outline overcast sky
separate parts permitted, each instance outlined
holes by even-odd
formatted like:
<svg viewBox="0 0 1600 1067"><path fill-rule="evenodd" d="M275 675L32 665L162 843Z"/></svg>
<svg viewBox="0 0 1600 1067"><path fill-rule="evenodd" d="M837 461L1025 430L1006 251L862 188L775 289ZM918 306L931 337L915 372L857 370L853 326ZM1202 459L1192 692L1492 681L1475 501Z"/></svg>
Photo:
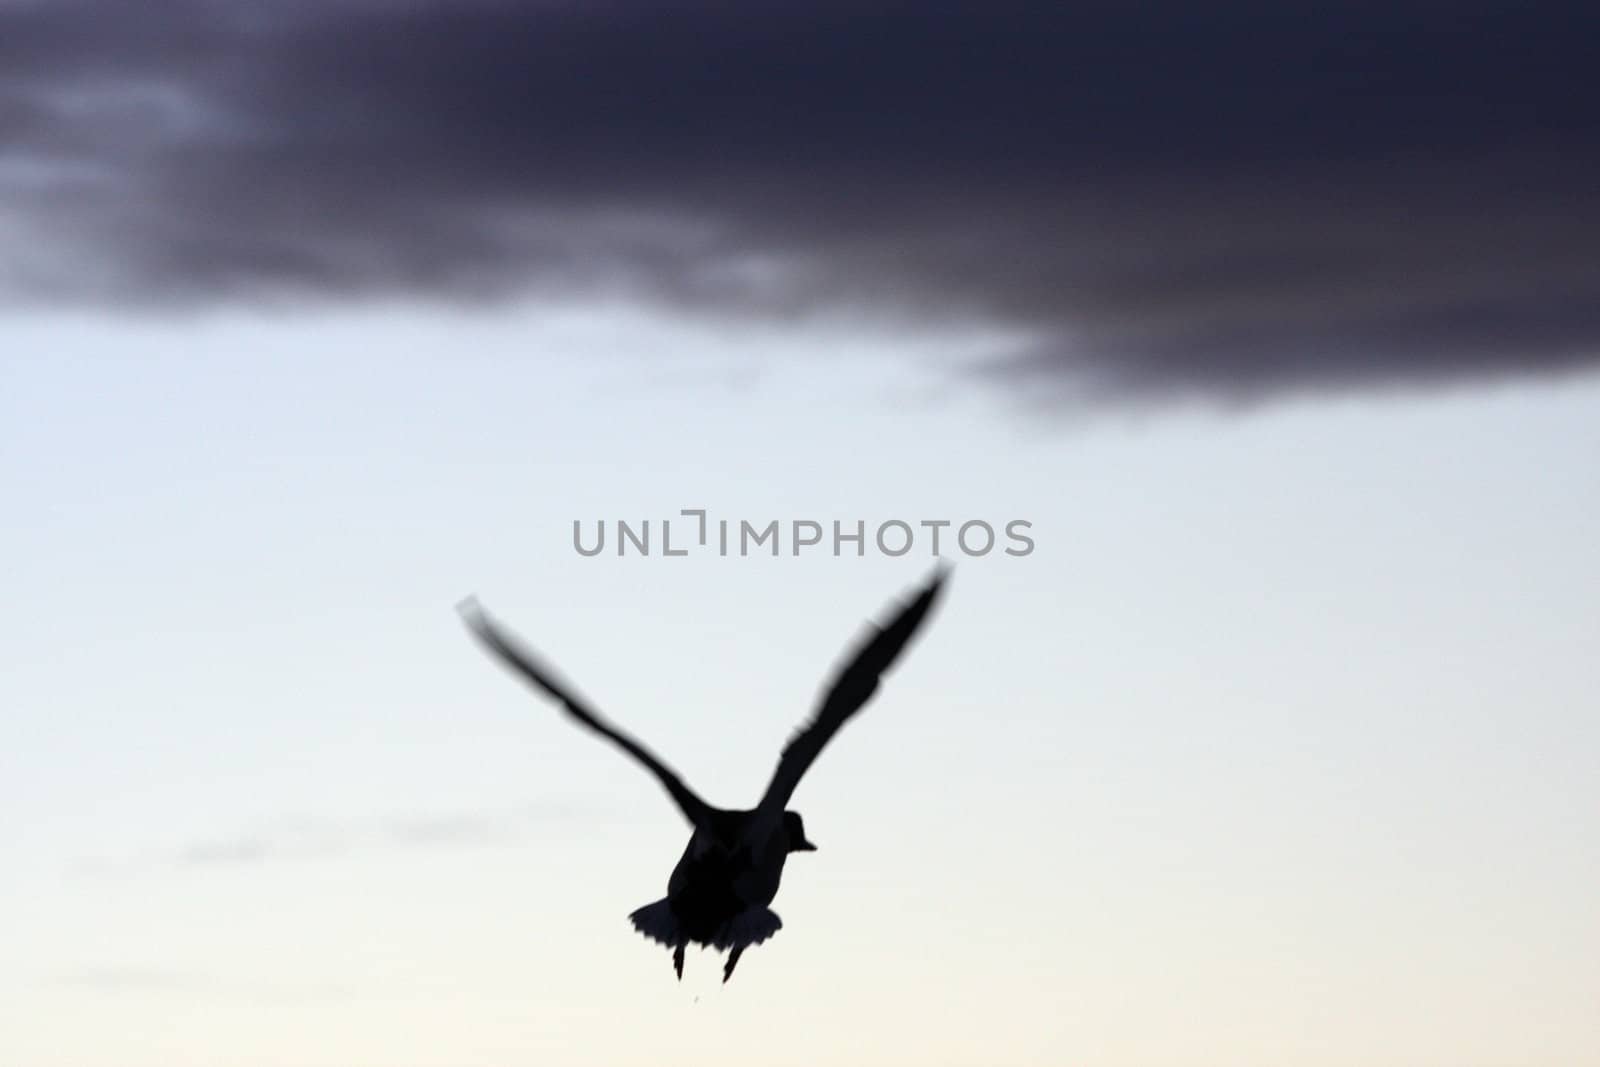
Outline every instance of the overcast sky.
<svg viewBox="0 0 1600 1067"><path fill-rule="evenodd" d="M0 1062L21 1067L505 1067L510 1064L1175 1065L1573 1065L1600 1060L1596 685L1600 683L1600 268L1600 111L1578 4L972 5L325 2L128 4L0 1L0 488L6 612L0 622ZM625 916L661 895L686 830L651 780L514 683L469 641L452 607L473 593L717 804L750 804L846 644L931 567L931 552L754 556L579 556L571 523L661 520L698 507L732 523L1031 522L1032 554L961 555L943 609L865 714L845 728L794 798L820 851L793 859L775 907L786 924L723 988L711 956L690 955L683 984Z"/></svg>

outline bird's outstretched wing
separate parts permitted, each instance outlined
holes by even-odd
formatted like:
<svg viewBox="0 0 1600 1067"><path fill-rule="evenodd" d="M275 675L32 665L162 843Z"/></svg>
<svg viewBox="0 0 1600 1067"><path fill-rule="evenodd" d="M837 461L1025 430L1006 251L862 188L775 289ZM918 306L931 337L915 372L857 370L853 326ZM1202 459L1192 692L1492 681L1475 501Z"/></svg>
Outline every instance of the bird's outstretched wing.
<svg viewBox="0 0 1600 1067"><path fill-rule="evenodd" d="M495 623L472 597L458 605L458 610L466 623L481 643L507 666L562 705L569 714L583 725L614 742L648 769L667 790L687 819L697 827L707 825L711 808L685 785L675 773L641 744L606 722L580 698L559 684L552 670L532 651Z"/></svg>
<svg viewBox="0 0 1600 1067"><path fill-rule="evenodd" d="M948 574L948 567L941 564L926 585L885 627L869 623L869 634L854 648L846 664L833 677L814 716L789 741L757 810L769 818L780 815L805 772L842 725L865 705L875 693L880 682L918 630L939 595Z"/></svg>

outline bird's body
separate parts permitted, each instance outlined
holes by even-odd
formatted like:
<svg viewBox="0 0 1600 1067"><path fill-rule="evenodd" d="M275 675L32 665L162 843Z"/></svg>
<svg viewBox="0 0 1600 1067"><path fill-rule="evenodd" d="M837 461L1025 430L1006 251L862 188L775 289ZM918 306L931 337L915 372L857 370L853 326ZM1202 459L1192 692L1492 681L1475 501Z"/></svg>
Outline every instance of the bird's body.
<svg viewBox="0 0 1600 1067"><path fill-rule="evenodd" d="M744 949L769 939L783 924L769 906L778 892L789 853L814 850L799 814L786 808L787 801L807 768L840 726L872 697L883 674L907 644L940 591L946 573L943 569L887 627L873 627L871 635L834 679L814 719L790 740L763 798L754 809L724 810L705 803L647 749L611 726L564 688L530 651L518 646L471 603L462 609L478 638L509 666L559 702L584 725L613 741L649 769L668 791L694 830L669 879L666 897L635 910L629 917L639 932L673 949L675 970L681 979L686 945L698 944L728 951L723 980L729 979Z"/></svg>
<svg viewBox="0 0 1600 1067"><path fill-rule="evenodd" d="M747 839L747 828L752 825L754 812L713 811L710 828L696 828L668 882L668 896L691 941L715 943L724 927L740 913L750 909L765 908L777 895L789 845L781 834L756 843Z"/></svg>
<svg viewBox="0 0 1600 1067"><path fill-rule="evenodd" d="M739 952L749 945L761 943L781 928L781 919L768 907L777 895L788 853L812 848L801 835L792 838L786 829L787 819L758 839L753 839L752 828L761 825L757 812L711 809L707 823L695 829L669 879L666 897L631 913L630 918L640 933L673 949L680 974L683 945L698 944L731 951L727 970L730 976Z"/></svg>

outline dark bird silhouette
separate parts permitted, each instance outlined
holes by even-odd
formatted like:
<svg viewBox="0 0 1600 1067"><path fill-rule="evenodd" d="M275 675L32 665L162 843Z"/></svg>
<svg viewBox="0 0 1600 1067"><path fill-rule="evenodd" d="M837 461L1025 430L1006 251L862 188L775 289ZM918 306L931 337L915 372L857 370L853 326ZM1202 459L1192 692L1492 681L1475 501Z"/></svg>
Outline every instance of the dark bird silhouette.
<svg viewBox="0 0 1600 1067"><path fill-rule="evenodd" d="M578 722L615 743L646 767L666 789L694 831L669 880L666 897L635 910L629 917L638 931L672 949L675 971L681 981L686 946L692 942L728 952L722 981L727 982L745 949L769 939L783 926L780 917L768 907L778 890L788 854L814 851L799 813L786 808L803 775L839 729L871 699L885 674L907 646L940 594L949 570L941 564L924 587L883 626L873 625L830 681L813 716L788 742L763 796L753 809L729 810L712 807L687 787L677 774L641 744L606 722L565 684L534 653L495 623L472 598L459 605L464 620L481 642L507 666L563 706Z"/></svg>

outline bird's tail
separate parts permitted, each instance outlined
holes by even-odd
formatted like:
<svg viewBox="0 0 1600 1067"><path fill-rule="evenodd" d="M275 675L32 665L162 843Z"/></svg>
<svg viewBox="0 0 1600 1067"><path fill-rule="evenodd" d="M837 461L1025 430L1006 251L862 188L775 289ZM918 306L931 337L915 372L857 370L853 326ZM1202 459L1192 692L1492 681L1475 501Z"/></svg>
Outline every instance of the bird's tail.
<svg viewBox="0 0 1600 1067"><path fill-rule="evenodd" d="M742 948L751 945L758 945L770 938L782 927L781 917L766 907L751 907L738 914L719 930L714 942L717 949Z"/></svg>
<svg viewBox="0 0 1600 1067"><path fill-rule="evenodd" d="M673 913L668 899L664 898L639 908L632 912L629 917L636 929L646 937L669 947L675 947L684 941L680 925L677 918Z"/></svg>

